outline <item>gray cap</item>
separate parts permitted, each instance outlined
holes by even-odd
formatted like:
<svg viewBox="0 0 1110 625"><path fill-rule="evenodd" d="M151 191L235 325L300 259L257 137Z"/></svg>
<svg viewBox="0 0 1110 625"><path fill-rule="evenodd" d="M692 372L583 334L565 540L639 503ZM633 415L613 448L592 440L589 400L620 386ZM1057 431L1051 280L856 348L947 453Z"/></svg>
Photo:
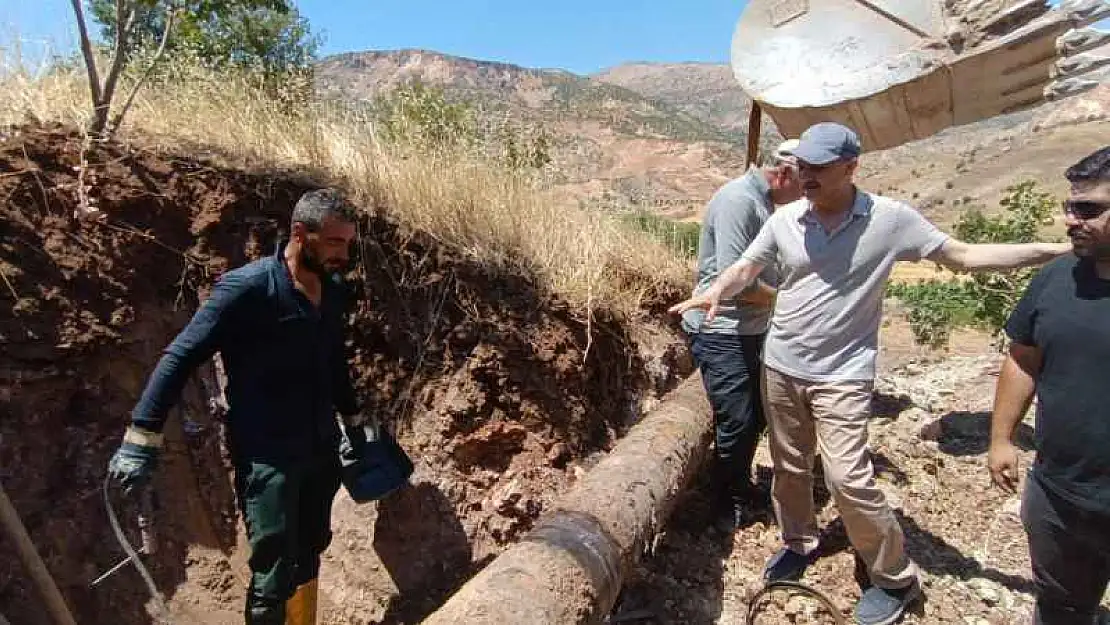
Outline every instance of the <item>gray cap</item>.
<svg viewBox="0 0 1110 625"><path fill-rule="evenodd" d="M824 165L838 160L858 157L861 152L861 145L858 135L848 127L834 122L822 122L809 127L800 137L798 145L791 151L795 157L806 163L816 165Z"/></svg>

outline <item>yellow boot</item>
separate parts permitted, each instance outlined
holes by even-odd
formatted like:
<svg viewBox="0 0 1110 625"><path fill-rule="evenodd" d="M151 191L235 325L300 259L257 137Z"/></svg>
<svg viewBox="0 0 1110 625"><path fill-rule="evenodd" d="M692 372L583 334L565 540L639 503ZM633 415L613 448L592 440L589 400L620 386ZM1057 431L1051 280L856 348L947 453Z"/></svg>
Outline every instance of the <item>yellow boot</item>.
<svg viewBox="0 0 1110 625"><path fill-rule="evenodd" d="M315 625L317 608L317 580L313 579L299 587L293 596L286 603L286 625Z"/></svg>

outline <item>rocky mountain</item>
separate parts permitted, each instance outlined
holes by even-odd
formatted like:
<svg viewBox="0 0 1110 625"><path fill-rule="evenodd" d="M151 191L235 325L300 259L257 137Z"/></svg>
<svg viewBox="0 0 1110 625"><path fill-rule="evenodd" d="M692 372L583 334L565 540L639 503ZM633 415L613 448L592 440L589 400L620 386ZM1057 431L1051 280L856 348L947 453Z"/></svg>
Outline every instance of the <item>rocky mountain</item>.
<svg viewBox="0 0 1110 625"><path fill-rule="evenodd" d="M465 101L483 111L542 126L556 134L556 153L561 189L569 198L619 207L634 205L673 215L688 215L705 202L714 190L742 169L746 132L747 100L728 78L726 65L633 65L617 67L591 77L556 69L532 69L509 64L456 57L426 50L349 52L326 58L316 68L318 91L323 97L370 100L414 80L443 88L448 97ZM774 141L774 130L766 131L765 144Z"/></svg>
<svg viewBox="0 0 1110 625"><path fill-rule="evenodd" d="M738 88L727 65L696 63L628 63L586 77L559 69L538 69L458 57L425 50L352 52L323 59L317 67L318 91L322 96L358 100L371 99L415 79L444 88L449 97L469 102L480 110L543 126L555 135L556 192L569 201L620 209L638 207L679 219L698 219L706 201L719 186L742 171L750 100ZM948 223L970 203L993 207L1007 186L1023 179L1034 179L1062 193L1062 170L1080 156L1104 143L1108 121L1107 90L1103 88L1080 97L947 130L927 139L864 156L860 172L863 186L910 201L941 223ZM769 118L764 117L762 143L769 149L779 137Z"/></svg>
<svg viewBox="0 0 1110 625"><path fill-rule="evenodd" d="M687 102L671 97L658 97L649 90L639 90L622 85L617 81L590 78L559 69L531 69L510 64L457 57L424 50L373 51L336 55L323 60L316 68L321 94L359 99L372 98L415 80L442 87L454 97L465 100L488 110L510 110L530 118L554 122L568 120L601 122L621 134L686 141L738 142L737 136L722 126L687 111Z"/></svg>
<svg viewBox="0 0 1110 625"><path fill-rule="evenodd" d="M620 86L652 99L661 101L728 132L734 133L738 136L746 136L751 99L739 89L730 67L726 64L700 63L627 63L603 71L590 77L595 81Z"/></svg>

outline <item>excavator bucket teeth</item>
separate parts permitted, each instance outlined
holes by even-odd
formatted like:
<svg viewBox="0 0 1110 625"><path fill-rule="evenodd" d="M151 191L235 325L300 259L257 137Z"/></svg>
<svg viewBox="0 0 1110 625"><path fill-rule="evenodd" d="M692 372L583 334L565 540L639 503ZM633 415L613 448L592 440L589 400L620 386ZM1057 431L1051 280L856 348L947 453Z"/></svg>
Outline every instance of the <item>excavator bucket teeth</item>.
<svg viewBox="0 0 1110 625"><path fill-rule="evenodd" d="M1065 0L1054 7L1046 0L751 0L741 15L732 40L732 68L741 88L769 114L784 137L796 137L813 122L832 120L852 125L860 134L866 149L883 149L931 136L941 130L1032 107L1050 100L1073 96L1105 82L1110 64L1110 33L1093 24L1110 18L1110 0Z"/></svg>

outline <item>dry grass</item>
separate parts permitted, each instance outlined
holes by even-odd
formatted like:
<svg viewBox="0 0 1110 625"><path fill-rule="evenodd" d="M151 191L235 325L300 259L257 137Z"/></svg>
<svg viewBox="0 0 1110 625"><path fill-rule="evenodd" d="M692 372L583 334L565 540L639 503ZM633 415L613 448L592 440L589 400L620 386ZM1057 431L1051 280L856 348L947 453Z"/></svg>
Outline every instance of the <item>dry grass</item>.
<svg viewBox="0 0 1110 625"><path fill-rule="evenodd" d="M643 295L653 288L688 281L688 266L663 246L609 218L561 201L539 177L509 170L490 159L472 154L420 152L382 140L369 117L347 108L321 104L291 114L239 75L217 75L190 67L175 68L174 80L141 90L120 134L180 151L206 145L236 162L310 169L342 181L358 200L386 208L401 222L423 230L499 271L524 271L536 277L542 287L585 309L601 305L630 313L636 310ZM33 119L81 125L86 118L89 98L83 69L59 70L36 76L11 63L0 75L0 124L18 124Z"/></svg>

